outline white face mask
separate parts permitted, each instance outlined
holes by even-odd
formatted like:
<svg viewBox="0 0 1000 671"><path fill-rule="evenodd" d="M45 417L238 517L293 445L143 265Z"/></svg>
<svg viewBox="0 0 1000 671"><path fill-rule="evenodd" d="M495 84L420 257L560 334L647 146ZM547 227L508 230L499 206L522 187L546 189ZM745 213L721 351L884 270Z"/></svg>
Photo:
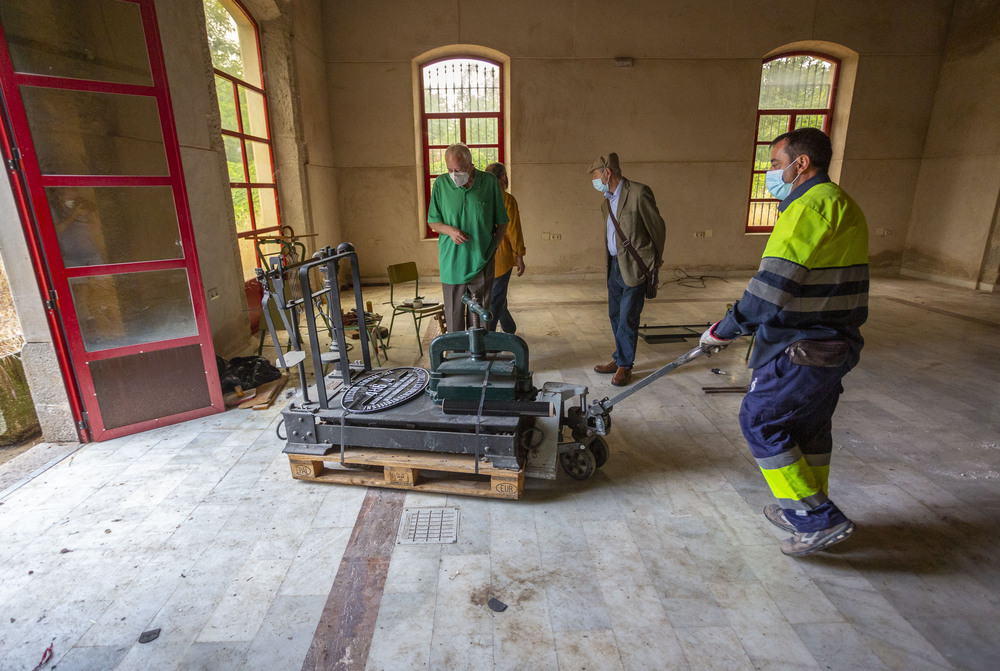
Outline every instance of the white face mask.
<svg viewBox="0 0 1000 671"><path fill-rule="evenodd" d="M770 170L765 173L765 184L768 191L778 200L783 200L792 192L794 180L790 183L784 182L784 174L789 167L793 167L798 158L797 156L790 164L783 169Z"/></svg>
<svg viewBox="0 0 1000 671"><path fill-rule="evenodd" d="M469 176L468 172L449 172L450 176L457 187L462 187L468 182Z"/></svg>
<svg viewBox="0 0 1000 671"><path fill-rule="evenodd" d="M609 184L604 182L602 178L592 179L592 183L595 189L600 192L606 194L609 190Z"/></svg>

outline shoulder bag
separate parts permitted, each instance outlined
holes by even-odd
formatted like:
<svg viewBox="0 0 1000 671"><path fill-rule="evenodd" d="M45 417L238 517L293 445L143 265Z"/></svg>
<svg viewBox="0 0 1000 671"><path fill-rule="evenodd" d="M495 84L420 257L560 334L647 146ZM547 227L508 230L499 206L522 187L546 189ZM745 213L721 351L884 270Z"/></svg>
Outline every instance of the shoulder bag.
<svg viewBox="0 0 1000 671"><path fill-rule="evenodd" d="M645 279L646 287L645 298L652 299L656 297L658 288L658 268L655 266L651 269L646 265L634 248L631 242L624 234L609 204L609 213L617 234L622 242L623 246L637 263Z"/></svg>

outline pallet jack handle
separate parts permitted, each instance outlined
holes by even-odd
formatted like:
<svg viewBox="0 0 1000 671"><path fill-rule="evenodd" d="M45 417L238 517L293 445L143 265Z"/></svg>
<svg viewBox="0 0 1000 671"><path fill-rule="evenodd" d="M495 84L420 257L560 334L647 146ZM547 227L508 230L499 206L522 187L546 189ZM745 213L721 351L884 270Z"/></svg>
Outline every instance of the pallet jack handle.
<svg viewBox="0 0 1000 671"><path fill-rule="evenodd" d="M587 411L589 417L607 416L615 405L641 390L656 380L677 368L690 362L703 355L711 356L713 352L721 351L720 347L711 348L699 345L661 368L620 394L609 400L607 397L599 401L595 401Z"/></svg>

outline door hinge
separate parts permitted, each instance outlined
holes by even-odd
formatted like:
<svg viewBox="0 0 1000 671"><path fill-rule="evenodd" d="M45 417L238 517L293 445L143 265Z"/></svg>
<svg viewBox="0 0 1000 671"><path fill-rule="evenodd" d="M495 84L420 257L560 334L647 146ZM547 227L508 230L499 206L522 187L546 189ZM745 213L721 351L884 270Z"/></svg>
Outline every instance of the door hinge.
<svg viewBox="0 0 1000 671"><path fill-rule="evenodd" d="M9 171L16 171L20 169L20 161L22 157L18 149L15 147L11 149L11 158L5 161L6 166Z"/></svg>
<svg viewBox="0 0 1000 671"><path fill-rule="evenodd" d="M79 431L89 433L90 429L88 412L83 410L81 419L76 423L77 427Z"/></svg>
<svg viewBox="0 0 1000 671"><path fill-rule="evenodd" d="M57 295L55 290L49 290L49 299L44 301L46 308L50 310L57 310Z"/></svg>

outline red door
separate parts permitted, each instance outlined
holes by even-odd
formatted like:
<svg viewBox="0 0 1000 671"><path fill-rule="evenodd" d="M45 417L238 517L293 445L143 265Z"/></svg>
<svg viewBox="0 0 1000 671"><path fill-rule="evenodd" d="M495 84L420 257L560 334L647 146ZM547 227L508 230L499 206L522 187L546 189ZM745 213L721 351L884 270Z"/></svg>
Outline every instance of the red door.
<svg viewBox="0 0 1000 671"><path fill-rule="evenodd" d="M83 440L103 440L224 410L197 258L165 72L152 0L0 0L0 76L4 108L3 149L52 327L54 342Z"/></svg>

